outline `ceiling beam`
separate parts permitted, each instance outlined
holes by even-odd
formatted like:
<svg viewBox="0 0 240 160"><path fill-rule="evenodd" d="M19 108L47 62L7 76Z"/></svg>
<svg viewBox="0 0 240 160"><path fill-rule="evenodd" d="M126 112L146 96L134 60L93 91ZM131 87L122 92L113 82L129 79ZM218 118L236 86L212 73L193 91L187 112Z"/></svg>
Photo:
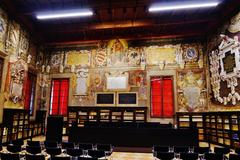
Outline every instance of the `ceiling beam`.
<svg viewBox="0 0 240 160"><path fill-rule="evenodd" d="M174 31L162 32L163 31L157 32L157 31L153 34L148 34L147 31L145 33L139 34L137 32L129 34L119 35L118 35L115 33L110 34L111 31L109 31L109 34L104 33L103 35L89 35L89 33L85 36L88 37L84 39L82 34L74 37L74 39L70 34L69 37L66 36L61 39L56 40L53 36L53 40L50 36L47 41L46 39L45 41L45 45L52 45L71 44L77 44L86 42L91 41L100 41L118 38L122 38L128 40L132 40L151 39L161 39L188 38L193 37L197 38L201 37L205 37L206 35L204 31L204 29L195 29L187 32L184 28L183 30Z"/></svg>
<svg viewBox="0 0 240 160"><path fill-rule="evenodd" d="M167 26L167 27L171 26L190 25L200 24L205 25L211 22L213 22L216 20L212 18L208 18L206 19L199 19L188 21L172 21L164 22L153 20L147 20L129 21L109 22L100 23L92 24L83 24L66 26L52 27L48 26L47 28L38 28L38 30L44 30L46 34L51 33L63 33L61 34L68 33L81 32L87 30L89 31L94 30L113 29L123 29L145 27L158 27Z"/></svg>

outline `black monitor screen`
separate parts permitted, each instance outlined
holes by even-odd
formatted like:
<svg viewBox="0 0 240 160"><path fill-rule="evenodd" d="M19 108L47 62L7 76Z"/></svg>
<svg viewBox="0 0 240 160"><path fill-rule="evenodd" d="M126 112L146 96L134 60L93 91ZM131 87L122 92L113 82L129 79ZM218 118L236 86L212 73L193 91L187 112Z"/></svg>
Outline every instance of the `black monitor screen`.
<svg viewBox="0 0 240 160"><path fill-rule="evenodd" d="M114 94L112 93L99 93L95 96L97 96L96 103L99 104L114 104Z"/></svg>
<svg viewBox="0 0 240 160"><path fill-rule="evenodd" d="M119 93L118 98L118 104L137 104L137 94L135 93Z"/></svg>

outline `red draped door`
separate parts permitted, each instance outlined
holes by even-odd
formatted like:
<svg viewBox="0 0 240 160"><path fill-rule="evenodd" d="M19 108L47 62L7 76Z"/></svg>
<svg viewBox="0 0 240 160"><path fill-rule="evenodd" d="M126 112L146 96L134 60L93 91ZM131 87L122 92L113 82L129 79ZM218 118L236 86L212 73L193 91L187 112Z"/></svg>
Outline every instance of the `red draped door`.
<svg viewBox="0 0 240 160"><path fill-rule="evenodd" d="M172 117L174 112L174 107L173 96L174 98L173 91L173 82L172 77L166 76L154 76L156 77L151 77L151 117Z"/></svg>
<svg viewBox="0 0 240 160"><path fill-rule="evenodd" d="M53 79L52 81L51 90L50 107L50 114L53 115L66 115L67 113L68 100L69 84L69 79Z"/></svg>

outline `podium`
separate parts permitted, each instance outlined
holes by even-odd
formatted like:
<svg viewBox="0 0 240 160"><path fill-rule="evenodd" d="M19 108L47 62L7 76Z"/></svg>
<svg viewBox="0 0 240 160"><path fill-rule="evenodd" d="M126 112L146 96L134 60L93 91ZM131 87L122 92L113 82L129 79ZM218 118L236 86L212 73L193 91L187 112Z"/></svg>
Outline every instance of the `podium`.
<svg viewBox="0 0 240 160"><path fill-rule="evenodd" d="M46 141L51 141L60 142L58 143L62 142L62 138L63 126L63 116L48 116L47 121L47 126L46 137Z"/></svg>

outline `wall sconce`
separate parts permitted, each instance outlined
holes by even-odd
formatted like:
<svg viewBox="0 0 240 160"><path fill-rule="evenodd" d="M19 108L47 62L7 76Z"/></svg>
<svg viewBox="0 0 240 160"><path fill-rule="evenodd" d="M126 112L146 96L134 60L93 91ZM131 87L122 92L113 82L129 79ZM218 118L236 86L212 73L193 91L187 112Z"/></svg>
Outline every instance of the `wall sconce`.
<svg viewBox="0 0 240 160"><path fill-rule="evenodd" d="M164 61L159 61L158 66L159 64L159 69L162 70L166 67L165 66L166 62Z"/></svg>

